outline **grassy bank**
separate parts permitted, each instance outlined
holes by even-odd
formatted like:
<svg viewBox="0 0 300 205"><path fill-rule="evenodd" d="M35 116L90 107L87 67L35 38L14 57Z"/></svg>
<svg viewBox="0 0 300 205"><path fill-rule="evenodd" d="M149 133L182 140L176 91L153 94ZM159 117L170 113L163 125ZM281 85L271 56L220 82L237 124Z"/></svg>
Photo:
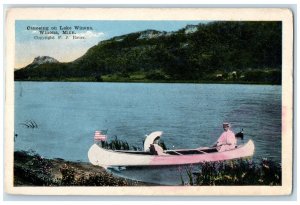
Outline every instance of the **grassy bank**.
<svg viewBox="0 0 300 205"><path fill-rule="evenodd" d="M79 162L72 162L61 159L46 159L35 153L28 152L22 151L16 151L14 154L14 185L17 186L137 186L152 185L152 184L129 180L113 176L113 175L107 172L102 168L98 166L95 166L89 163Z"/></svg>

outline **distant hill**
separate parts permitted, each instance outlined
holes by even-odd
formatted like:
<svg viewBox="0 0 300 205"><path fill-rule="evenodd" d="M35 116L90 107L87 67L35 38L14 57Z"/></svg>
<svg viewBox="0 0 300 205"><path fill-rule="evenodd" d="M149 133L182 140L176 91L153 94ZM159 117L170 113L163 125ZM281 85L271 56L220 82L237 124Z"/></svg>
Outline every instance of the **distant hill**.
<svg viewBox="0 0 300 205"><path fill-rule="evenodd" d="M97 45L91 48L81 57L72 62L66 63L60 63L55 60L38 63L15 71L15 80L75 81L96 81L155 82L209 82L248 83L260 83L281 84L282 44L282 22L225 22L191 25L174 32L170 32L151 30L142 31L114 37L108 40L102 41Z"/></svg>
<svg viewBox="0 0 300 205"><path fill-rule="evenodd" d="M51 57L47 56L39 56L35 58L34 58L33 62L25 67L24 68L24 69L33 68L39 67L40 65L45 64L58 63L60 62L55 59Z"/></svg>

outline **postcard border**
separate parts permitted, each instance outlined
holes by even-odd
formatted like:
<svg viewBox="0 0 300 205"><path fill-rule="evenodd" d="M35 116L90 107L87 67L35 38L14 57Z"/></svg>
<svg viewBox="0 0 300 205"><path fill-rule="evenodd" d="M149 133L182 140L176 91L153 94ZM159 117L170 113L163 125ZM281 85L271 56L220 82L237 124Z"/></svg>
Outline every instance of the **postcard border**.
<svg viewBox="0 0 300 205"><path fill-rule="evenodd" d="M222 196L245 195L249 196L274 195L287 195L291 194L292 188L293 152L290 148L293 147L293 14L289 9L281 8L255 8L251 9L247 8L181 8L128 8L8 8L6 14L6 67L5 84L6 82L5 103L5 192L12 194L41 195L133 195L172 196ZM14 81L13 77L15 49L15 20L35 20L109 20L210 20L241 21L282 21L283 40L282 59L282 149L282 186L236 186L228 188L228 186L207 186L203 187L181 186L135 187L13 187L13 143L14 129L12 125L14 124Z"/></svg>

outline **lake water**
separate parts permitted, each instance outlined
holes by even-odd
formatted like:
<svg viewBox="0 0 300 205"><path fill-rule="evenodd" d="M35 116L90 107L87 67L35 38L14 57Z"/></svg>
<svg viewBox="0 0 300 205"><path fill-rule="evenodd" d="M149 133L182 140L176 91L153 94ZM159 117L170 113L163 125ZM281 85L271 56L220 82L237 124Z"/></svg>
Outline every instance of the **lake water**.
<svg viewBox="0 0 300 205"><path fill-rule="evenodd" d="M74 161L88 161L87 154L88 150L93 143L94 130L108 129L108 135L112 140L116 135L120 140L125 140L131 145L142 147L145 135L157 130L164 131L163 139L168 148L193 148L201 146L208 146L214 143L222 132L222 121L230 122L234 131L238 133L243 127L245 135L244 141L253 138L256 148L253 159L258 161L262 158L269 158L281 163L281 86L259 85L234 85L212 84L169 84L147 83L97 83L43 82L15 82L15 132L18 136L15 142L15 150L33 150L46 158L61 158ZM38 128L34 129L28 128L22 124L31 119L37 123ZM136 176L139 170L130 170L121 174ZM149 181L154 182L161 179L154 179L150 177Z"/></svg>

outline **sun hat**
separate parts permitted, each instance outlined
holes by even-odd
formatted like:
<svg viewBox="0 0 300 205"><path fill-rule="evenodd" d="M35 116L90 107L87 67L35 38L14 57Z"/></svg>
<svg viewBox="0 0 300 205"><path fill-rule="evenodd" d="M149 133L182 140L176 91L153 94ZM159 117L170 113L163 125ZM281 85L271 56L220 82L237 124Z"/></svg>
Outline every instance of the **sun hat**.
<svg viewBox="0 0 300 205"><path fill-rule="evenodd" d="M230 123L226 122L223 122L223 127L230 127Z"/></svg>

